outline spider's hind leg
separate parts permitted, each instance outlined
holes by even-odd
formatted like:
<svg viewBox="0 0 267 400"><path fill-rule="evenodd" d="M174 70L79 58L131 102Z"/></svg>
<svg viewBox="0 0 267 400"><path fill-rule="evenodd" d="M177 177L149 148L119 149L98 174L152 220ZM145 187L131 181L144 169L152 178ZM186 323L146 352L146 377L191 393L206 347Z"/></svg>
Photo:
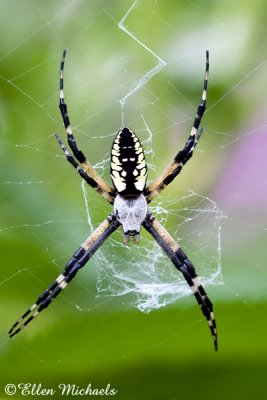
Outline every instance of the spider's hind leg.
<svg viewBox="0 0 267 400"><path fill-rule="evenodd" d="M87 179L82 176L86 181L89 185L96 189L102 196L112 204L113 204L115 192L114 188L108 184L105 180L98 175L96 171L87 159L83 152L78 148L76 141L73 134L68 112L67 104L65 103L64 88L64 68L66 52L66 48L63 52L61 61L60 66L60 87L59 106L65 128L67 136L68 143L72 151L74 158L76 158L81 165L83 170L86 171L86 175L91 179ZM57 139L66 155L69 162L76 168L75 162L72 162L71 159L62 146L62 142L56 134ZM78 172L82 175L78 169L77 167Z"/></svg>
<svg viewBox="0 0 267 400"><path fill-rule="evenodd" d="M195 148L201 135L202 131L199 127L201 121L206 109L207 88L208 84L209 64L209 53L210 52L206 51L206 64L203 87L201 100L196 114L190 134L187 140L183 149L179 151L172 161L158 178L153 182L145 189L145 193L148 203L152 201L168 184L170 184L181 171L185 164L189 161L193 154Z"/></svg>

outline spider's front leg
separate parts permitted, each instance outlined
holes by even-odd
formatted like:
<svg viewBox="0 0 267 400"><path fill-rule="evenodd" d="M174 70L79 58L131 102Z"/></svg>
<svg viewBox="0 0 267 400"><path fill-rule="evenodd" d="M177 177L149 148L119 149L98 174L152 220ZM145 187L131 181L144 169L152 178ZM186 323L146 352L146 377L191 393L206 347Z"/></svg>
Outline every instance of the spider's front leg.
<svg viewBox="0 0 267 400"><path fill-rule="evenodd" d="M97 229L93 232L73 255L69 262L67 264L64 270L52 284L40 295L36 301L13 325L9 331L10 338L11 337L17 334L37 316L41 311L49 306L49 305L69 283L74 278L77 273L90 259L107 238L117 229L120 224L114 214L112 213L101 223Z"/></svg>
<svg viewBox="0 0 267 400"><path fill-rule="evenodd" d="M182 273L198 303L204 315L208 322L210 329L214 341L215 351L217 351L217 335L216 324L213 310L213 306L198 278L193 265L186 255L169 233L166 230L156 219L151 213L148 213L143 225L145 228L157 242L178 270Z"/></svg>

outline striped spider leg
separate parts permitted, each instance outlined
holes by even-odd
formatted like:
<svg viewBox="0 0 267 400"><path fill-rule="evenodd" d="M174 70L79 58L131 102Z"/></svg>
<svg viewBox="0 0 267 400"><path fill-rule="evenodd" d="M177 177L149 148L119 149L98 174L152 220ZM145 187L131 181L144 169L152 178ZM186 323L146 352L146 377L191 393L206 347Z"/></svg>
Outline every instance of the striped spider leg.
<svg viewBox="0 0 267 400"><path fill-rule="evenodd" d="M64 48L60 65L60 95L59 106L62 117L67 135L68 143L72 151L74 158L72 157L67 156L68 161L77 169L81 176L85 179L87 183L100 193L110 204L113 204L115 192L113 187L108 184L104 179L100 177L87 159L82 151L78 147L73 134L68 113L67 104L65 103L64 92L64 68L66 52ZM85 173L81 172L77 167L78 165L74 159L75 157L81 165ZM57 134L56 136L58 141L63 149L62 142ZM89 175L89 179L85 178ZM68 154L65 152L66 156Z"/></svg>
<svg viewBox="0 0 267 400"><path fill-rule="evenodd" d="M170 259L174 265L183 275L197 301L204 315L208 322L214 342L215 352L218 349L217 338L216 324L213 310L213 306L198 278L195 269L193 265L184 252L172 237L153 215L149 211L143 224L144 228L149 232L166 254Z"/></svg>
<svg viewBox="0 0 267 400"><path fill-rule="evenodd" d="M11 337L17 334L27 325L43 310L49 306L49 305L71 281L77 273L90 259L107 238L117 229L120 224L112 212L99 226L86 240L73 255L67 264L64 270L52 284L39 296L34 304L16 321L8 332Z"/></svg>
<svg viewBox="0 0 267 400"><path fill-rule="evenodd" d="M183 167L189 160L192 156L195 148L202 133L203 129L198 129L206 108L207 88L208 84L209 64L209 53L210 52L206 51L206 64L202 96L201 100L190 134L184 147L181 151L178 152L174 159L167 167L161 175L152 183L145 189L145 193L148 203L162 191L167 185L173 181L176 176L180 173Z"/></svg>
<svg viewBox="0 0 267 400"><path fill-rule="evenodd" d="M215 350L218 348L217 341L217 335L215 319L213 310L213 306L198 278L193 265L182 250L171 236L159 222L148 212L147 216L143 224L145 228L157 242L170 259L174 265L183 275L191 289L204 315L208 322L214 342ZM209 52L206 50L206 63L203 87L202 96L193 125L192 129L183 149L178 152L174 159L167 167L161 175L151 184L146 187L144 193L146 198L148 204L169 184L170 184L181 171L183 167L190 159L202 133L203 129L199 127L206 108L206 104L209 69Z"/></svg>

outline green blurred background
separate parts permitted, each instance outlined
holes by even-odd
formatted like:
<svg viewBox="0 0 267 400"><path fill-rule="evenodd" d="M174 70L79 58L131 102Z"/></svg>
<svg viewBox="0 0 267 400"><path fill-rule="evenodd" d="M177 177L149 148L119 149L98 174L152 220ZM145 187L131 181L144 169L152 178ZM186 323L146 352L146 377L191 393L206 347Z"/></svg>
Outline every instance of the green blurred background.
<svg viewBox="0 0 267 400"><path fill-rule="evenodd" d="M267 318L266 295L267 284L266 257L267 202L266 151L267 6L265 1L199 1L104 1L0 0L1 25L0 71L1 177L1 251L0 290L1 328L0 335L1 353L0 397L6 399L4 388L7 383L39 383L48 388L56 388L59 383L74 383L79 386L105 387L109 383L118 390L117 399L188 399L199 398L260 399L266 397L267 349L266 338ZM151 131L154 152L147 155L148 162L155 166L148 178L153 179L171 159L187 138L200 97L204 68L205 49L209 49L211 67L207 112L202 124L205 130L196 154L179 179L161 195L161 201L172 205L165 225L173 231L181 216L178 202L170 202L188 189L214 200L225 216L221 226L221 246L223 285L208 285L207 290L215 306L219 335L219 351L215 354L207 325L192 297L185 297L170 306L145 314L133 307L127 296L113 297L96 295L97 263L94 259L52 306L14 339L8 339L7 332L11 325L62 270L65 263L89 232L86 209L80 179L64 159L54 137L55 130L64 138L64 131L58 108L58 68L63 47L68 49L65 79L65 93L76 138L92 163L98 165L98 171L108 180L108 156L112 140L124 121L144 142ZM89 189L87 195L94 226L101 222L110 208ZM158 62L157 55L167 64L127 100L123 109L120 102ZM115 256L120 264L125 263L125 254L118 245L104 248L106 258ZM136 250L138 263L142 263L142 244ZM200 251L194 258L196 265L202 260ZM117 26L121 19L128 34ZM22 398L19 391L12 398ZM190 245L185 249L190 257Z"/></svg>

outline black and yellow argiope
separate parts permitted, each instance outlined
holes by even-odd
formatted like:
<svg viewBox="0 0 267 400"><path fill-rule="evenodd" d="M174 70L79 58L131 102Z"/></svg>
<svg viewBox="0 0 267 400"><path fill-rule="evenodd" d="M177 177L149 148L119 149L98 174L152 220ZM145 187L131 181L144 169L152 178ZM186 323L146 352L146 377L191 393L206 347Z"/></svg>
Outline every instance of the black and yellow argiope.
<svg viewBox="0 0 267 400"><path fill-rule="evenodd" d="M9 330L10 338L19 332L57 297L61 291L65 288L78 272L90 259L107 238L121 225L125 243L131 238L138 243L141 225L149 232L169 258L174 265L183 275L208 322L214 340L215 350L217 350L217 336L215 320L212 304L198 278L193 265L186 255L173 238L148 210L148 204L179 174L183 167L191 157L202 132L199 125L205 111L209 68L209 53L206 51L206 65L202 98L189 136L183 149L177 153L174 159L154 182L147 186L147 167L143 150L140 141L134 133L126 127L122 128L118 133L112 145L110 174L113 183L113 187L101 178L78 147L72 132L66 104L64 99L63 74L66 51L64 49L60 67L60 101L59 105L67 135L68 143L72 151L73 155L68 152L58 135L56 137L67 159L85 181L114 207L113 211L85 241L73 255L62 273Z"/></svg>

